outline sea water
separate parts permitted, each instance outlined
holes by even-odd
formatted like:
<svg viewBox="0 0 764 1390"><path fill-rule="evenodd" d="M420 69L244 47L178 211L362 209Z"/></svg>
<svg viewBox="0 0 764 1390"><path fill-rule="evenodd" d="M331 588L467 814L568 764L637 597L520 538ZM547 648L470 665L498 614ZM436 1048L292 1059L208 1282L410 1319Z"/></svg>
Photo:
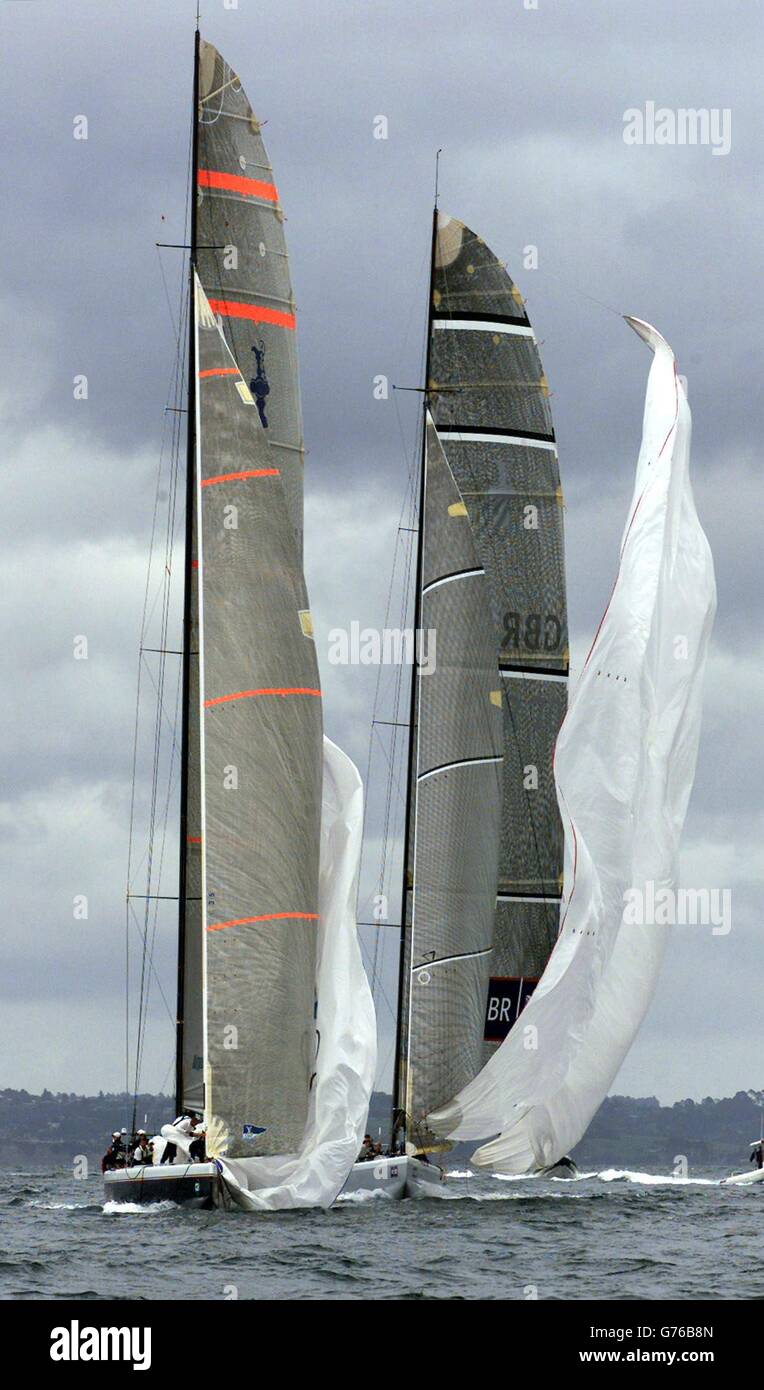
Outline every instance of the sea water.
<svg viewBox="0 0 764 1390"><path fill-rule="evenodd" d="M190 1211L173 1205L127 1206L104 1202L100 1176L75 1181L70 1174L4 1173L0 1201L0 1296L5 1299L368 1299L711 1300L764 1298L764 1271L760 1257L764 1186L720 1188L720 1174L701 1169L684 1179L622 1167L582 1175L575 1180L503 1179L456 1168L437 1194L400 1202L376 1196L343 1201L329 1211L259 1213Z"/></svg>

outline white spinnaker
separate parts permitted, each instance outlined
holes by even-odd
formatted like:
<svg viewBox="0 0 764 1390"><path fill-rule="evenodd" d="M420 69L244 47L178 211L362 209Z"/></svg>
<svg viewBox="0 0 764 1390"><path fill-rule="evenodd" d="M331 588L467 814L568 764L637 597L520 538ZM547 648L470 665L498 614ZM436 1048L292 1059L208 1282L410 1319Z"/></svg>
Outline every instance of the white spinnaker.
<svg viewBox="0 0 764 1390"><path fill-rule="evenodd" d="M652 998L664 951L670 916L656 912L652 921L640 921L639 905L647 899L665 903L676 888L678 844L694 776L700 728L702 679L715 606L715 584L710 549L696 513L689 477L690 412L670 347L655 329L638 319L626 320L655 353L648 384L634 495L623 537L617 581L559 734L555 757L555 776L566 841L567 905L561 932L546 969L520 1020L475 1080L448 1105L428 1118L435 1131L459 1140L499 1133L472 1156L478 1166L509 1173L536 1171L555 1162L580 1140L620 1068Z"/></svg>
<svg viewBox="0 0 764 1390"><path fill-rule="evenodd" d="M355 909L362 837L363 791L360 777L352 761L328 739L324 737L323 793L319 895L319 941L317 1029L320 1039L307 1128L298 1154L218 1160L232 1200L244 1209L263 1210L330 1205L341 1190L360 1149L366 1125L376 1063L376 1026L374 1006L358 943Z"/></svg>

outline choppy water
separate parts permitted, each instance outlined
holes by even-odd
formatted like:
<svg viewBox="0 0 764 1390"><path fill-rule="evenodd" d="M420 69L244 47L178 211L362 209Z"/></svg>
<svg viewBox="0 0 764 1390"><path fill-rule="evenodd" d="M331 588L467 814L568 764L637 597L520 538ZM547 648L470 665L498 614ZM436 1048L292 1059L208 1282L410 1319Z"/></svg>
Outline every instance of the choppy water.
<svg viewBox="0 0 764 1390"><path fill-rule="evenodd" d="M169 1205L141 1207L104 1206L100 1176L77 1182L69 1175L0 1173L0 1297L7 1299L101 1298L190 1299L524 1299L535 1295L540 1299L764 1299L764 1271L760 1257L764 1188L719 1188L717 1174L701 1171L689 1179L611 1169L573 1181L453 1176L437 1196L395 1203L383 1197L343 1202L332 1210L265 1214L194 1212Z"/></svg>

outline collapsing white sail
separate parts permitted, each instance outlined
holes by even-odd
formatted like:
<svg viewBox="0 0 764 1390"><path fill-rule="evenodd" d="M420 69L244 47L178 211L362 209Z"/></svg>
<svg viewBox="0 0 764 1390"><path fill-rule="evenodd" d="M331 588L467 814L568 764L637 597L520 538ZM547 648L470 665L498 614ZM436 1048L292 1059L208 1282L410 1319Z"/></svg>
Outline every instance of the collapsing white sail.
<svg viewBox="0 0 764 1390"><path fill-rule="evenodd" d="M230 1196L244 1209L274 1209L332 1204L342 1187L361 1147L376 1066L376 1031L374 1007L359 948L355 912L362 835L363 795L359 773L349 758L324 737L323 800L319 892L317 1004L316 1028L319 1040L308 1123L299 1152L294 1155L233 1160L220 1159L220 1168Z"/></svg>
<svg viewBox="0 0 764 1390"><path fill-rule="evenodd" d="M617 581L559 735L555 758L555 778L565 832L569 889L563 926L548 965L521 1018L480 1074L447 1105L428 1116L433 1131L457 1140L499 1135L472 1155L476 1165L511 1173L537 1171L555 1162L580 1140L620 1067L652 999L666 942L667 925L646 919L639 906L676 886L678 846L694 775L700 727L702 678L715 606L715 587L711 552L696 513L689 477L690 412L670 347L650 324L628 317L627 321L653 350L634 495L623 537Z"/></svg>

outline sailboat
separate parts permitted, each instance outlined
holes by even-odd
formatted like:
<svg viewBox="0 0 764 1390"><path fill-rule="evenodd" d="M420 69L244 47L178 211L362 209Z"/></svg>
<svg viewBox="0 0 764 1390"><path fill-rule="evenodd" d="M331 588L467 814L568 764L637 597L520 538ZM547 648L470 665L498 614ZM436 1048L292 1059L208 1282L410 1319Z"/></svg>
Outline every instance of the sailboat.
<svg viewBox="0 0 764 1390"><path fill-rule="evenodd" d="M197 31L195 42L184 608L183 634L176 1110L205 1114L206 1161L191 1163L187 1136L170 1125L163 1137L177 1146L174 1162L157 1162L170 1151L157 1136L153 1164L105 1173L106 1196L117 1201L173 1201L262 1209L332 1203L359 1155L377 1059L374 1009L357 942L355 907L362 823L361 779L349 758L323 736L319 674L302 562L302 439L295 334L296 323L280 201L258 123L235 71Z"/></svg>
<svg viewBox="0 0 764 1390"><path fill-rule="evenodd" d="M645 904L676 889L679 841L693 782L700 732L702 682L715 606L714 563L695 508L689 476L691 419L686 390L670 347L653 326L629 315L625 320L652 352L634 494L625 526L616 581L566 714L568 662L563 555L562 500L546 380L521 295L481 237L435 208L433 228L416 600L417 623L438 634L435 672L417 669L413 683L404 870L394 1130L416 1162L461 1141L483 1141L470 1157L474 1167L505 1175L571 1175L569 1151L581 1139L616 1075L654 994L667 937L666 919L644 913Z"/></svg>

